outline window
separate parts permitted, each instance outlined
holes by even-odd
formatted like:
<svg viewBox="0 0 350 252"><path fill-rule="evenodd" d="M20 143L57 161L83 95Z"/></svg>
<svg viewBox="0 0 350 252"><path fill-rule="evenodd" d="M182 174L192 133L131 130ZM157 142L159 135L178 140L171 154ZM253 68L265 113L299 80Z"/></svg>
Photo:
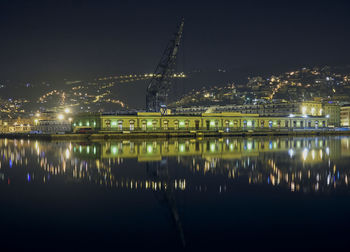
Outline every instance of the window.
<svg viewBox="0 0 350 252"><path fill-rule="evenodd" d="M157 127L157 120L153 120L152 123L152 128L154 131Z"/></svg>
<svg viewBox="0 0 350 252"><path fill-rule="evenodd" d="M273 127L273 123L270 119L269 124L269 128L272 128Z"/></svg>
<svg viewBox="0 0 350 252"><path fill-rule="evenodd" d="M185 128L188 129L189 127L189 120L185 120Z"/></svg>
<svg viewBox="0 0 350 252"><path fill-rule="evenodd" d="M130 126L130 131L133 131L135 128L134 123L136 122L134 120L130 120L129 122Z"/></svg>
<svg viewBox="0 0 350 252"><path fill-rule="evenodd" d="M199 120L196 120L195 122L195 126L196 130L199 130L199 124L200 124Z"/></svg>
<svg viewBox="0 0 350 252"><path fill-rule="evenodd" d="M122 130L123 128L123 122L124 121L120 120L118 122L118 130Z"/></svg>
<svg viewBox="0 0 350 252"><path fill-rule="evenodd" d="M147 123L144 119L142 122L142 129L144 132L147 128Z"/></svg>
<svg viewBox="0 0 350 252"><path fill-rule="evenodd" d="M164 130L168 130L168 122L170 121L166 120L164 121L163 122L163 126Z"/></svg>
<svg viewBox="0 0 350 252"><path fill-rule="evenodd" d="M105 122L106 128L110 128L111 126L111 121L110 120L106 120Z"/></svg>
<svg viewBox="0 0 350 252"><path fill-rule="evenodd" d="M264 128L264 123L266 122L262 121L260 123L261 128Z"/></svg>
<svg viewBox="0 0 350 252"><path fill-rule="evenodd" d="M177 131L179 128L179 121L177 120L174 121L174 126Z"/></svg>
<svg viewBox="0 0 350 252"><path fill-rule="evenodd" d="M215 122L215 128L218 129L219 121L217 119Z"/></svg>

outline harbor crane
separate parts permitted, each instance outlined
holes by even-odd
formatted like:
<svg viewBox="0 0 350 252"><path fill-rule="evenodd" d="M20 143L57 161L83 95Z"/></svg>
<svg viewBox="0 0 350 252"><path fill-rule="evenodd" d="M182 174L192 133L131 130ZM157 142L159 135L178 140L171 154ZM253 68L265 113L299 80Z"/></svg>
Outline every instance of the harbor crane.
<svg viewBox="0 0 350 252"><path fill-rule="evenodd" d="M174 36L169 42L162 56L160 61L157 66L152 78L149 83L147 87L146 100L146 111L151 112L160 112L166 115L167 109L168 94L171 86L171 83L175 70L177 54L179 49L180 43L182 37L184 24L184 19L182 19L178 27L178 31L174 35Z"/></svg>

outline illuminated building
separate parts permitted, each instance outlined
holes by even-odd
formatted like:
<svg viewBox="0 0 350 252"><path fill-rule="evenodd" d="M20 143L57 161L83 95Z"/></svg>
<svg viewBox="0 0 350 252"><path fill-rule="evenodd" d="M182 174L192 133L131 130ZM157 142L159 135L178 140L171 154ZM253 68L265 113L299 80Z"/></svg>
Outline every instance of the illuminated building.
<svg viewBox="0 0 350 252"><path fill-rule="evenodd" d="M341 111L340 115L341 119L341 126L346 127L350 127L350 104L346 105L345 105L341 107Z"/></svg>
<svg viewBox="0 0 350 252"><path fill-rule="evenodd" d="M57 120L40 120L36 126L33 128L37 131L41 133L52 134L60 133L71 132L71 123L69 120L59 119Z"/></svg>
<svg viewBox="0 0 350 252"><path fill-rule="evenodd" d="M214 113L203 113L199 115L174 114L166 115L159 113L140 112L133 114L97 114L82 114L75 117L73 123L73 131L76 132L82 129L87 128L102 133L107 132L143 131L147 132L154 131L167 131L171 132L178 131L222 131L224 132L246 130L272 130L276 129L285 130L300 128L324 128L328 126L328 119L323 116L306 116L291 115L283 117L261 116L257 114L245 114L228 112Z"/></svg>
<svg viewBox="0 0 350 252"><path fill-rule="evenodd" d="M300 110L301 114L305 115L318 116L322 116L323 114L323 107L321 102L311 101L304 101L306 102L301 102L300 106Z"/></svg>
<svg viewBox="0 0 350 252"><path fill-rule="evenodd" d="M330 126L339 127L340 125L340 106L332 103L326 103L323 108L324 108L324 113L328 118L328 125Z"/></svg>

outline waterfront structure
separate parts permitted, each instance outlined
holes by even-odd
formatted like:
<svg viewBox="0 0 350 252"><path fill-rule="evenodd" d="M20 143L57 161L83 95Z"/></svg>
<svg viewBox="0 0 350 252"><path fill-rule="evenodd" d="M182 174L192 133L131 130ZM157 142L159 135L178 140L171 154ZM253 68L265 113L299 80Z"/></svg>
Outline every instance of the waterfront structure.
<svg viewBox="0 0 350 252"><path fill-rule="evenodd" d="M48 134L53 134L70 132L72 131L71 124L72 123L68 120L40 120L34 128L37 132Z"/></svg>
<svg viewBox="0 0 350 252"><path fill-rule="evenodd" d="M341 126L346 127L350 127L350 104L348 104L341 107L341 115L340 113L341 121Z"/></svg>
<svg viewBox="0 0 350 252"><path fill-rule="evenodd" d="M268 130L282 129L286 130L297 129L311 129L324 128L328 127L328 118L324 116L305 116L299 115L279 116L261 116L257 114L245 114L233 112L207 113L188 115L190 114L172 114L166 115L155 112L139 112L137 113L116 113L112 114L96 113L87 113L78 115L74 118L73 125L73 131L77 132L82 129L88 129L92 131L101 133L131 131L193 131L220 131L261 130L267 129Z"/></svg>
<svg viewBox="0 0 350 252"><path fill-rule="evenodd" d="M291 115L314 116L324 116L328 117L328 126L340 127L340 106L336 104L332 103L328 103L322 104L322 102L316 101L306 101L301 103L293 102L280 102L276 103L256 104L233 105L202 107L177 108L174 110L178 113L197 113L199 114L207 111L214 112L235 112L245 114L258 114L261 116L283 117Z"/></svg>
<svg viewBox="0 0 350 252"><path fill-rule="evenodd" d="M316 116L320 116L325 115L322 103L311 101L298 103L296 102L280 102L276 103L256 104L230 105L220 106L200 107L180 108L176 108L175 111L181 113L203 112L207 111L226 112L237 112L245 114L258 114L262 116L287 116L291 114L296 114Z"/></svg>
<svg viewBox="0 0 350 252"><path fill-rule="evenodd" d="M4 120L0 122L0 133L23 133L30 132L32 128L31 120L30 119L26 119L18 118L16 119Z"/></svg>

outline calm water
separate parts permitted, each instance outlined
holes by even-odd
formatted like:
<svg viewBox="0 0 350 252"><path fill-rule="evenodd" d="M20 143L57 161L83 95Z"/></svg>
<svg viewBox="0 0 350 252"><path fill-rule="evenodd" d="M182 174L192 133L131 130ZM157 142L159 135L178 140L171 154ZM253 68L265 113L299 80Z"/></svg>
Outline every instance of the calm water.
<svg viewBox="0 0 350 252"><path fill-rule="evenodd" d="M165 141L153 140L97 142L92 143L72 142L48 142L0 139L0 184L1 248L11 250L18 248L31 249L100 250L117 250L123 248L131 249L178 250L185 247L193 250L226 248L226 251L309 249L324 248L348 248L350 216L350 137L336 137L282 138L232 138L201 140L173 140Z"/></svg>

